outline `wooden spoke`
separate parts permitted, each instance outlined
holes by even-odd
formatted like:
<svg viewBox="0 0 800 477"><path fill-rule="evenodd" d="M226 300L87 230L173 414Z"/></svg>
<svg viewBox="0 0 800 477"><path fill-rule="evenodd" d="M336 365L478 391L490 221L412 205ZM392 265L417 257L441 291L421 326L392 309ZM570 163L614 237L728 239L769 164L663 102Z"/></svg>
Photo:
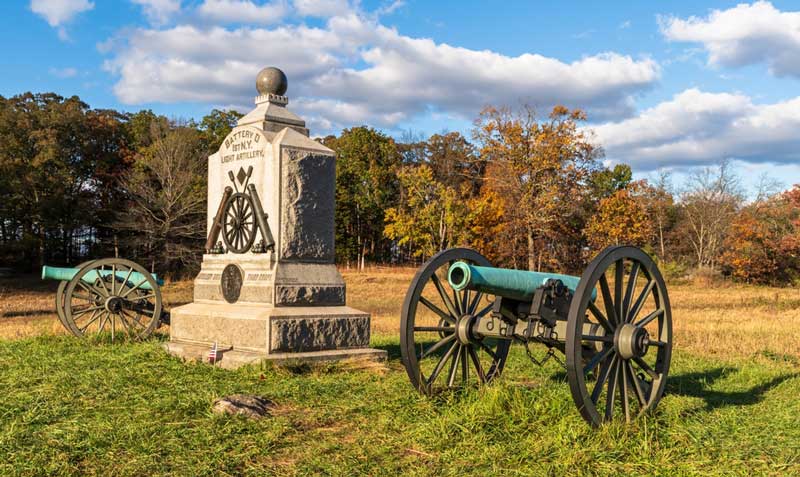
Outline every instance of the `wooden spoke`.
<svg viewBox="0 0 800 477"><path fill-rule="evenodd" d="M630 308L631 302L638 277L639 270L640 266L639 262L633 262L630 273L626 290L624 297L621 316L626 318L626 323Z"/></svg>
<svg viewBox="0 0 800 477"><path fill-rule="evenodd" d="M450 327L438 326L416 326L413 328L415 332L438 332L449 333L454 332L455 328L451 326Z"/></svg>
<svg viewBox="0 0 800 477"><path fill-rule="evenodd" d="M613 334L616 328L612 325L601 311L594 303L595 302L590 301L587 306L590 311L594 316L598 322L608 333Z"/></svg>
<svg viewBox="0 0 800 477"><path fill-rule="evenodd" d="M644 318L640 321L636 323L636 326L641 327L645 326L655 319L660 317L664 315L665 310L663 308L659 308L659 309L651 313Z"/></svg>
<svg viewBox="0 0 800 477"><path fill-rule="evenodd" d="M606 310L606 315L611 322L616 326L620 323L616 316L616 312L613 300L611 296L610 288L605 275L601 275L598 281L601 289L601 292Z"/></svg>
<svg viewBox="0 0 800 477"><path fill-rule="evenodd" d="M133 337L134 333L130 325L125 318L125 315L122 313L120 313L116 316L119 316L121 322L128 336Z"/></svg>
<svg viewBox="0 0 800 477"><path fill-rule="evenodd" d="M652 379L656 379L659 377L658 373L649 366L644 360L639 357L633 357L633 361L637 363L641 369L647 373Z"/></svg>
<svg viewBox="0 0 800 477"><path fill-rule="evenodd" d="M150 300L148 299L153 298L157 295L153 294L147 294L149 295L140 296L127 300L129 301L136 302L144 300Z"/></svg>
<svg viewBox="0 0 800 477"><path fill-rule="evenodd" d="M81 332L85 332L91 324L95 322L100 315L99 316L97 312L100 310L93 310L92 315L86 325L81 328Z"/></svg>
<svg viewBox="0 0 800 477"><path fill-rule="evenodd" d="M589 362L584 366L583 371L583 375L587 374L599 364L604 360L612 353L614 352L614 348L615 347L611 346L595 354Z"/></svg>
<svg viewBox="0 0 800 477"><path fill-rule="evenodd" d="M623 410L626 422L630 422L630 413L628 395L628 383L627 374L625 370L627 362L623 361L621 363L621 368L618 372L620 383L620 391Z"/></svg>
<svg viewBox="0 0 800 477"><path fill-rule="evenodd" d="M602 342L613 343L614 337L610 335L581 335L582 340L591 341Z"/></svg>
<svg viewBox="0 0 800 477"><path fill-rule="evenodd" d="M455 354L453 354L451 362L450 367L448 378L448 387L453 387L455 379L457 372L457 363L459 360L462 353L463 348L464 347L457 343L458 348Z"/></svg>
<svg viewBox="0 0 800 477"><path fill-rule="evenodd" d="M103 330L105 326L110 318L110 312L106 312L102 315L98 330L98 333L102 333Z"/></svg>
<svg viewBox="0 0 800 477"><path fill-rule="evenodd" d="M420 302L432 311L438 315L444 320L454 325L456 321L453 316L449 315L434 304L424 297L420 297Z"/></svg>
<svg viewBox="0 0 800 477"><path fill-rule="evenodd" d="M78 310L78 311L72 313L73 319L76 319L91 311L99 310L104 308L103 304L97 306L92 306Z"/></svg>
<svg viewBox="0 0 800 477"><path fill-rule="evenodd" d="M485 307L477 313L473 315L478 318L482 317L488 313L493 307L493 303L491 303Z"/></svg>
<svg viewBox="0 0 800 477"><path fill-rule="evenodd" d="M638 315L647 299L648 295L652 292L653 288L655 285L655 280L650 279L640 294L632 308L629 313L627 318L627 322L633 322Z"/></svg>
<svg viewBox="0 0 800 477"><path fill-rule="evenodd" d="M611 378L608 383L606 398L605 417L606 420L611 420L613 417L613 413L614 403L616 391L616 387L618 380L619 369L620 365L620 360L617 360L614 364L611 373Z"/></svg>
<svg viewBox="0 0 800 477"><path fill-rule="evenodd" d="M441 282L437 275L435 273L430 277L435 286L446 307L451 314L451 316L456 317L460 316L456 308L448 295Z"/></svg>
<svg viewBox="0 0 800 477"><path fill-rule="evenodd" d="M486 377L482 368L478 354L472 346L468 346L467 350L475 368L478 378L482 384L486 382Z"/></svg>
<svg viewBox="0 0 800 477"><path fill-rule="evenodd" d="M436 379L447 361L452 356L454 349L458 346L458 343L454 343L448 350L445 355L441 357L431 374L427 381L428 386L430 387Z"/></svg>
<svg viewBox="0 0 800 477"><path fill-rule="evenodd" d="M143 278L143 280L138 283L132 288L126 291L124 294L120 295L120 298L125 298L132 292L137 289L142 285L148 282L147 278Z"/></svg>
<svg viewBox="0 0 800 477"><path fill-rule="evenodd" d="M103 293L92 285L88 285L86 284L82 281L81 281L77 284L83 289L91 295L89 296L95 295L93 296L107 297L108 295Z"/></svg>
<svg viewBox="0 0 800 477"><path fill-rule="evenodd" d="M630 362L626 362L626 369L634 389L637 399L639 403L642 408L646 407L646 398L638 378L635 373L633 366Z"/></svg>
<svg viewBox="0 0 800 477"><path fill-rule="evenodd" d="M624 260L622 259L616 260L615 269L614 298L614 303L618 325L624 322L623 298L624 270Z"/></svg>
<svg viewBox="0 0 800 477"><path fill-rule="evenodd" d="M452 290L453 303L455 304L455 307L458 313L457 316L462 316L464 313L461 297L461 295L458 291L454 290Z"/></svg>
<svg viewBox="0 0 800 477"><path fill-rule="evenodd" d="M616 362L618 358L615 354L611 359L612 360L606 362L601 366L601 370L592 392L591 398L592 402L596 405L597 403L603 388L608 379L612 367Z"/></svg>
<svg viewBox="0 0 800 477"><path fill-rule="evenodd" d="M455 340L455 334L450 334L433 345L427 350L420 355L418 359L421 360L429 356L436 351L446 344L450 342Z"/></svg>
<svg viewBox="0 0 800 477"><path fill-rule="evenodd" d="M468 380L468 359L467 355L463 345L460 349L460 351L464 350L465 351L461 352L460 357L462 373L462 383L465 387Z"/></svg>
<svg viewBox="0 0 800 477"><path fill-rule="evenodd" d="M477 307L481 300L483 296L483 292L477 292L473 298L471 303L470 304L467 312L470 314L474 314Z"/></svg>

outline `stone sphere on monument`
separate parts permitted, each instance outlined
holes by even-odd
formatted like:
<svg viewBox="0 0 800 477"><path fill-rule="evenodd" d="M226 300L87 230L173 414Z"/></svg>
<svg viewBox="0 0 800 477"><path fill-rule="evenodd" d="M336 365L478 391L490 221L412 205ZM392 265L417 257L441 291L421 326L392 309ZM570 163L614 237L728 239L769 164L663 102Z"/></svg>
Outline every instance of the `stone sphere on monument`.
<svg viewBox="0 0 800 477"><path fill-rule="evenodd" d="M259 72L256 79L256 86L257 90L260 95L267 95L271 94L281 96L285 95L288 85L288 81L284 72L277 68L273 67L266 67Z"/></svg>

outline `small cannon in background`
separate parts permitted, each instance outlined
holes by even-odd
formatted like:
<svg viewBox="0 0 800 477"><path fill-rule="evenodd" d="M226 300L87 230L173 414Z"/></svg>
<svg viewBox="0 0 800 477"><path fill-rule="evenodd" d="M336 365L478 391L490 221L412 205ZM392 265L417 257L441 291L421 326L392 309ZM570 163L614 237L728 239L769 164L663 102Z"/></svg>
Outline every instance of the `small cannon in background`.
<svg viewBox="0 0 800 477"><path fill-rule="evenodd" d="M59 320L66 329L78 337L109 332L112 342L121 331L130 339L138 340L148 337L160 324L169 322L169 314L162 310L162 299L160 287L164 282L140 265L129 260L116 258L107 258L82 263L76 268L63 268L46 266L42 267L42 280L60 280L56 295L56 309Z"/></svg>
<svg viewBox="0 0 800 477"><path fill-rule="evenodd" d="M604 249L588 266L581 277L556 274L492 268L488 260L473 249L457 248L441 251L418 270L407 292L401 314L401 356L412 385L426 395L476 382L484 385L502 373L512 342L523 343L532 361L537 362L528 348L530 343L540 343L549 348L547 357L555 356L555 349L564 353L567 377L573 399L583 418L593 426L615 419L631 419L655 407L663 394L670 363L672 347L671 309L664 281L654 261L639 248L627 246L617 246Z"/></svg>

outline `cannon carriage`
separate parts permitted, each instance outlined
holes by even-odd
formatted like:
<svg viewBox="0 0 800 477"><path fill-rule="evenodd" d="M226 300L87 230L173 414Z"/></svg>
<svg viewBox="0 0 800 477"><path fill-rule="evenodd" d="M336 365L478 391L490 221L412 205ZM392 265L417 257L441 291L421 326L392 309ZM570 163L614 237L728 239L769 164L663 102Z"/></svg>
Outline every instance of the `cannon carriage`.
<svg viewBox="0 0 800 477"><path fill-rule="evenodd" d="M163 323L169 323L169 314L163 310L160 288L163 282L140 265L129 260L117 258L107 258L85 262L74 268L67 268L44 266L42 270L42 280L60 280L55 299L56 309L59 321L72 334L79 337L98 335L114 340L121 335L129 339L136 340L147 338Z"/></svg>
<svg viewBox="0 0 800 477"><path fill-rule="evenodd" d="M589 264L581 277L556 274L493 268L487 259L474 250L461 248L445 250L434 256L418 270L407 292L401 314L401 356L412 385L422 394L433 395L449 389L490 382L502 374L512 342L522 343L532 360L536 361L528 348L534 342L548 347L548 357L561 353L573 399L582 417L592 425L618 419L630 420L656 406L664 391L672 350L671 309L664 280L652 259L637 247L617 246L605 249Z"/></svg>

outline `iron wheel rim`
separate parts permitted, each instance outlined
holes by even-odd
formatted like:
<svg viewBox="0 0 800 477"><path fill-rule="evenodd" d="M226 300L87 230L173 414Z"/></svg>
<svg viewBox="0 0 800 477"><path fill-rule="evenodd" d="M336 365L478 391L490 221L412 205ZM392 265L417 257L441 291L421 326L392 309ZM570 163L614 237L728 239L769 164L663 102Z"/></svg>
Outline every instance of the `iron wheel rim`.
<svg viewBox="0 0 800 477"><path fill-rule="evenodd" d="M490 262L476 251L465 248L454 248L437 253L418 270L408 289L401 313L401 357L412 385L421 393L430 396L446 389L462 388L471 383L487 384L501 374L511 344L509 340L477 341L462 345L456 337L454 322L461 318L453 315L483 316L491 311L491 303L485 304L484 294L457 293L436 273L446 269L454 261L462 260L481 266L491 266ZM416 322L420 304L436 315L433 319L439 321L429 326ZM437 362L427 377L420 362L433 357ZM429 294L440 299L438 303L425 298L424 293L430 283ZM425 346L424 336L435 339L434 345ZM455 385L455 379L461 374L460 385ZM442 321L449 322L449 326L441 326ZM445 297L451 297L449 306ZM438 385L443 379L445 386ZM443 295L441 288L448 292ZM431 305L435 306L438 310L431 309ZM433 294L433 289L439 293Z"/></svg>
<svg viewBox="0 0 800 477"><path fill-rule="evenodd" d="M589 265L582 276L569 311L567 327L566 360L568 381L573 399L583 418L595 427L618 416L628 422L655 407L663 395L668 374L673 343L671 309L665 283L654 261L638 247L618 246L605 249ZM633 346L637 352L630 356L620 337L623 330L629 331L633 328L653 329L654 324L656 333L645 346ZM587 339L582 327L588 323L600 325L604 330L605 337ZM602 347L587 362L584 350L588 344L598 343L601 338ZM590 299L594 289L603 300L603 309L593 304ZM613 290L605 274L613 268L614 284ZM597 381L591 382L586 378L591 372ZM645 283L638 287L640 275L644 277ZM628 262L631 270L626 279L625 273ZM642 315L649 307L654 310ZM617 315L624 317L622 321L618 320ZM637 355L645 348L643 356Z"/></svg>

